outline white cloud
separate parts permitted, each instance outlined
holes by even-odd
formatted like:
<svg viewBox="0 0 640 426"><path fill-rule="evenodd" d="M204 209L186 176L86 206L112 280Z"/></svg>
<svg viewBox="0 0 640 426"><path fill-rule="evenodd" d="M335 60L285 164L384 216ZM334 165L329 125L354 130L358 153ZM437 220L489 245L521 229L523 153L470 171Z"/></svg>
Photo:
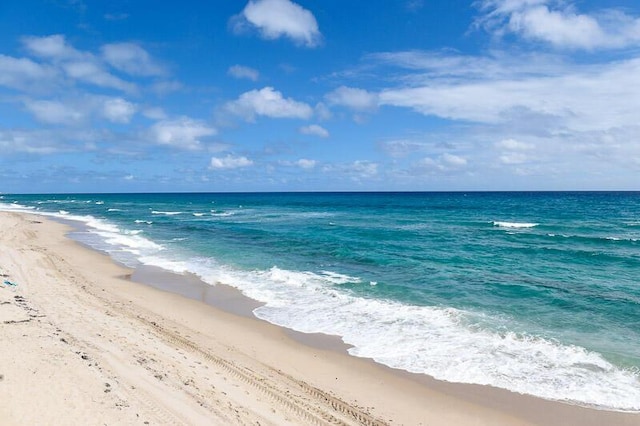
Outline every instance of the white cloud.
<svg viewBox="0 0 640 426"><path fill-rule="evenodd" d="M297 166L303 169L312 169L316 166L317 162L315 160L305 159L299 159L296 163Z"/></svg>
<svg viewBox="0 0 640 426"><path fill-rule="evenodd" d="M183 88L183 84L177 81L168 80L166 81L161 81L154 83L151 87L152 91L159 95L164 95L181 90Z"/></svg>
<svg viewBox="0 0 640 426"><path fill-rule="evenodd" d="M378 98L377 94L369 92L363 89L354 88L342 86L324 96L328 102L334 105L339 105L348 107L352 109L362 111L375 109L378 105Z"/></svg>
<svg viewBox="0 0 640 426"><path fill-rule="evenodd" d="M309 47L314 47L320 44L322 37L316 19L310 11L289 0L250 0L240 15L235 17L234 28L237 32L248 26L256 27L264 39L277 39L281 37L287 37L296 43Z"/></svg>
<svg viewBox="0 0 640 426"><path fill-rule="evenodd" d="M28 100L24 102L27 108L35 117L39 121L50 124L64 124L68 125L77 124L85 118L85 112L81 110L56 101L40 100Z"/></svg>
<svg viewBox="0 0 640 426"><path fill-rule="evenodd" d="M163 120L167 118L167 115L163 109L159 107L150 107L143 110L142 113L145 117L154 120Z"/></svg>
<svg viewBox="0 0 640 426"><path fill-rule="evenodd" d="M466 158L456 155L448 153L444 153L436 158L426 157L417 162L414 167L419 172L449 172L456 171L465 167L468 162Z"/></svg>
<svg viewBox="0 0 640 426"><path fill-rule="evenodd" d="M135 84L126 81L108 72L104 63L101 59L88 52L83 52L76 49L67 42L64 36L60 35L52 35L50 36L39 37L31 36L22 38L23 45L32 54L50 62L64 71L65 74L73 80L92 84L97 86L115 89L127 92L134 92L138 89Z"/></svg>
<svg viewBox="0 0 640 426"><path fill-rule="evenodd" d="M528 162L533 158L526 152L531 152L535 147L533 144L520 141L512 138L504 139L494 144L497 149L501 152L499 159L502 164L510 165L515 164L523 164Z"/></svg>
<svg viewBox="0 0 640 426"><path fill-rule="evenodd" d="M454 167L461 167L467 165L467 161L465 158L452 154L448 153L444 153L440 158L443 163L449 166Z"/></svg>
<svg viewBox="0 0 640 426"><path fill-rule="evenodd" d="M119 70L132 75L147 76L161 76L166 73L163 67L153 60L147 51L135 43L116 43L103 45L101 49L102 55L105 61L115 68Z"/></svg>
<svg viewBox="0 0 640 426"><path fill-rule="evenodd" d="M352 173L358 178L372 178L378 174L378 164L373 162L359 160L354 162L347 166L347 170Z"/></svg>
<svg viewBox="0 0 640 426"><path fill-rule="evenodd" d="M16 153L24 153L34 155L45 155L64 152L95 151L96 147L95 141L99 138L103 139L104 135L87 129L49 128L50 129L26 130L0 130L0 152L9 154Z"/></svg>
<svg viewBox="0 0 640 426"><path fill-rule="evenodd" d="M318 125L314 124L311 125L302 127L299 129L302 134L318 136L324 138L330 137L329 136L329 132L324 128Z"/></svg>
<svg viewBox="0 0 640 426"><path fill-rule="evenodd" d="M292 161L284 160L278 161L278 165L289 167L296 167L307 170L310 170L315 168L317 164L317 160L305 159L298 159L300 160ZM276 169L270 165L271 171L273 171Z"/></svg>
<svg viewBox="0 0 640 426"><path fill-rule="evenodd" d="M95 117L104 118L114 123L120 123L127 124L138 109L136 105L120 97L111 97L86 95L84 96L67 98L62 101L42 100L37 100L27 99L23 101L25 106L34 116L39 121L50 124L56 124L73 125L87 121L91 116Z"/></svg>
<svg viewBox="0 0 640 426"><path fill-rule="evenodd" d="M499 36L509 33L517 34L529 40L546 42L558 48L582 49L621 48L640 45L640 18L630 16L621 11L613 9L606 9L591 15L578 13L570 3L558 0L483 0L480 4L482 9L486 14L479 18L478 23Z"/></svg>
<svg viewBox="0 0 640 426"><path fill-rule="evenodd" d="M296 101L290 98L284 98L281 92L275 90L271 87L266 87L259 90L253 90L242 94L237 100L229 102L225 105L225 109L235 115L241 116L249 121L253 121L256 115L274 118L295 118L306 119L310 118L313 113L313 109L308 105L304 103Z"/></svg>
<svg viewBox="0 0 640 426"><path fill-rule="evenodd" d="M248 79L254 82L258 80L259 76L259 72L252 68L244 66L238 65L232 65L228 70L228 74L235 78L240 79Z"/></svg>
<svg viewBox="0 0 640 426"><path fill-rule="evenodd" d="M233 169L237 168L246 167L253 165L253 161L244 156L236 156L228 155L225 157L211 157L210 168L213 169Z"/></svg>
<svg viewBox="0 0 640 426"><path fill-rule="evenodd" d="M22 153L40 155L45 155L63 151L65 150L56 143L46 136L50 136L45 132L38 132L28 131L10 130L6 131L0 130L0 152L9 154L14 153Z"/></svg>
<svg viewBox="0 0 640 426"><path fill-rule="evenodd" d="M432 115L448 119L490 124L499 124L518 120L524 127L532 118L545 119L555 123L555 128L575 131L604 130L621 126L634 125L637 121L636 100L640 98L640 83L636 77L640 72L640 58L602 65L575 66L555 75L541 76L515 73L500 79L490 78L483 79L471 78L465 79L459 76L452 80L445 77L428 80L430 84L388 89L380 93L380 104L409 108L426 115Z"/></svg>
<svg viewBox="0 0 640 426"><path fill-rule="evenodd" d="M334 177L347 177L357 182L374 178L378 175L379 164L377 163L365 160L357 160L350 163L336 164L326 164L321 169L323 173L331 174Z"/></svg>
<svg viewBox="0 0 640 426"><path fill-rule="evenodd" d="M121 98L109 98L104 100L102 107L102 113L104 117L113 122L118 123L129 123L133 115L136 113L137 109L136 105Z"/></svg>
<svg viewBox="0 0 640 426"><path fill-rule="evenodd" d="M511 138L507 138L509 139L504 139L496 143L495 146L500 149L515 151L521 151L530 150L535 147L531 144L527 143Z"/></svg>
<svg viewBox="0 0 640 426"><path fill-rule="evenodd" d="M390 156L394 158L403 158L411 154L425 150L427 146L424 142L411 139L412 138L403 138L401 139L394 139L380 142L379 147Z"/></svg>
<svg viewBox="0 0 640 426"><path fill-rule="evenodd" d="M52 35L41 37L32 36L24 37L22 40L25 47L33 54L40 57L57 60L77 58L84 55L67 43L63 35Z"/></svg>
<svg viewBox="0 0 640 426"><path fill-rule="evenodd" d="M365 58L387 66L399 67L420 72L419 73L401 76L399 80L409 85L424 83L437 78L446 78L451 81L458 79L468 79L475 78L483 80L492 79L500 79L519 74L523 74L532 77L538 75L551 75L566 72L568 65L563 57L556 55L532 52L524 53L517 53L494 50L483 56L462 55L448 50L436 51L423 51L413 50L411 51L383 52L366 55Z"/></svg>
<svg viewBox="0 0 640 426"><path fill-rule="evenodd" d="M19 90L27 90L31 89L35 86L43 86L54 81L58 74L55 69L49 66L37 63L27 58L16 58L0 54L0 85Z"/></svg>
<svg viewBox="0 0 640 426"><path fill-rule="evenodd" d="M133 84L125 81L107 72L98 64L92 61L74 61L63 64L63 68L69 76L75 79L93 84L98 86L116 89L128 92L134 92L137 87Z"/></svg>
<svg viewBox="0 0 640 426"><path fill-rule="evenodd" d="M528 162L529 158L526 154L519 152L508 152L510 153L505 153L499 156L500 162L507 165L518 164L522 164Z"/></svg>
<svg viewBox="0 0 640 426"><path fill-rule="evenodd" d="M315 115L321 120L328 120L332 118L332 114L329 108L322 102L318 102L315 107Z"/></svg>
<svg viewBox="0 0 640 426"><path fill-rule="evenodd" d="M151 126L150 133L152 140L156 143L182 149L193 150L201 148L201 143L200 138L217 134L216 129L199 120L194 120L187 117L182 117L177 119L160 121Z"/></svg>

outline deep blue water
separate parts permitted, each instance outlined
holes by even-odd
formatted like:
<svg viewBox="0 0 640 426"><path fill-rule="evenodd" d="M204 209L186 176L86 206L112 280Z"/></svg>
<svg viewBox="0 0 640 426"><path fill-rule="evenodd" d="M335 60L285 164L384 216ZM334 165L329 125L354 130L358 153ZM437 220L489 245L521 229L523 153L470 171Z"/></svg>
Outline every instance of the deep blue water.
<svg viewBox="0 0 640 426"><path fill-rule="evenodd" d="M640 410L640 193L331 193L3 195L0 208L24 210L69 219L83 226L71 236L106 252L127 265L150 264L178 272L194 272L211 285L220 282L237 287L247 295L267 304L254 312L262 319L302 331L335 334L353 346L352 355L374 358L381 363L451 381L487 384L548 398L617 409Z"/></svg>

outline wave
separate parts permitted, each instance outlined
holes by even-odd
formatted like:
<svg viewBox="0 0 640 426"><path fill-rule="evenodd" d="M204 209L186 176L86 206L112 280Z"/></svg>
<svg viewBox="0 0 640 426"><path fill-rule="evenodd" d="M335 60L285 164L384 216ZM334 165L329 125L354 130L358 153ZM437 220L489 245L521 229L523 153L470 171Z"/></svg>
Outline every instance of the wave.
<svg viewBox="0 0 640 426"><path fill-rule="evenodd" d="M165 247L139 235L142 231L136 230L122 229L106 220L89 215L76 215L64 210L56 212L34 211L29 206L0 204L0 210L7 210L34 213L44 216L67 220L83 224L87 228L73 233L74 237L94 248L112 255L115 259L129 266L134 266L139 256L147 255L164 250Z"/></svg>
<svg viewBox="0 0 640 426"><path fill-rule="evenodd" d="M149 225L153 224L153 221L149 221L145 220L136 219L134 222L138 224L145 223Z"/></svg>
<svg viewBox="0 0 640 426"><path fill-rule="evenodd" d="M225 217L232 216L236 213L232 212L228 212L213 210L211 210L211 214L212 216Z"/></svg>
<svg viewBox="0 0 640 426"><path fill-rule="evenodd" d="M430 376L445 381L489 385L544 398L603 408L634 411L640 410L640 374L616 367L599 354L574 345L567 345L538 336L521 333L495 331L481 325L489 322L484 314L451 308L409 305L387 300L362 298L343 290L340 284L362 282L359 278L328 271L294 271L273 267L267 270L242 271L218 263L212 258L196 258L177 260L166 257L151 256L140 259L143 263L158 266L178 273L192 272L211 284L223 283L240 289L244 294L266 304L253 311L257 317L277 325L308 333L322 333L341 336L343 341L353 347L348 350L351 355L372 359L387 366Z"/></svg>
<svg viewBox="0 0 640 426"><path fill-rule="evenodd" d="M547 236L552 237L568 239L572 239L595 242L609 242L613 243L617 242L622 243L635 243L640 241L640 238L629 237L615 236L594 236L576 235L562 234L548 233Z"/></svg>
<svg viewBox="0 0 640 426"><path fill-rule="evenodd" d="M179 211L158 211L154 210L150 212L155 215L165 215L170 216L182 214L185 212Z"/></svg>
<svg viewBox="0 0 640 426"><path fill-rule="evenodd" d="M0 203L0 210L6 211L10 211L23 212L33 213L33 210L36 210L36 208L32 206L27 206L19 204L16 202L12 203Z"/></svg>
<svg viewBox="0 0 640 426"><path fill-rule="evenodd" d="M498 221L494 221L492 222L493 226L504 228L514 228L518 229L523 228L531 228L535 227L539 225L538 223L528 223L514 222Z"/></svg>
<svg viewBox="0 0 640 426"><path fill-rule="evenodd" d="M110 208L106 211L110 212L114 212L123 211L122 209L114 208Z"/></svg>
<svg viewBox="0 0 640 426"><path fill-rule="evenodd" d="M204 213L192 213L192 215L196 217L200 217L204 216Z"/></svg>

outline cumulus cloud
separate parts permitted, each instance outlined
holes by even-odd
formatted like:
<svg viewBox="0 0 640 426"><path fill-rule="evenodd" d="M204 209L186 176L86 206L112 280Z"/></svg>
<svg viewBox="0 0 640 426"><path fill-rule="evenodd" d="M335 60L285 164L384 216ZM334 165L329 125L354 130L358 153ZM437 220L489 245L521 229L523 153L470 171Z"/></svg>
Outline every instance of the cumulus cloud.
<svg viewBox="0 0 640 426"><path fill-rule="evenodd" d="M253 165L253 161L244 156L236 156L228 155L224 157L212 157L210 163L210 168L215 170L226 169L233 169L237 168L246 167Z"/></svg>
<svg viewBox="0 0 640 426"><path fill-rule="evenodd" d="M310 118L313 113L313 109L305 103L298 102L290 98L284 98L281 92L275 90L271 87L266 87L259 90L254 90L241 94L237 100L226 103L225 108L228 112L242 117L248 121L254 121L256 115L274 118L295 118L306 119Z"/></svg>
<svg viewBox="0 0 640 426"><path fill-rule="evenodd" d="M248 27L256 28L264 39L275 39L286 37L298 44L308 47L314 47L320 44L322 37L316 19L312 13L298 4L289 0L250 0L241 13L232 19L233 28L237 32L241 32Z"/></svg>
<svg viewBox="0 0 640 426"><path fill-rule="evenodd" d="M303 169L312 169L316 166L317 162L315 160L305 159L299 159L295 164L299 167Z"/></svg>
<svg viewBox="0 0 640 426"><path fill-rule="evenodd" d="M101 50L103 59L113 67L121 71L132 75L149 76L161 76L166 73L163 67L155 61L147 51L135 43L115 43L102 46Z"/></svg>
<svg viewBox="0 0 640 426"><path fill-rule="evenodd" d="M137 109L136 105L121 98L109 98L104 100L102 107L102 113L104 117L113 122L118 123L129 123L133 115L136 113Z"/></svg>
<svg viewBox="0 0 640 426"><path fill-rule="evenodd" d="M195 120L187 117L160 121L151 126L150 133L152 140L157 144L169 146L181 149L192 150L200 149L202 145L200 138L217 134L216 129L199 120Z"/></svg>
<svg viewBox="0 0 640 426"><path fill-rule="evenodd" d="M378 95L361 89L342 86L324 96L330 104L345 106L352 109L360 111L373 110L378 106Z"/></svg>
<svg viewBox="0 0 640 426"><path fill-rule="evenodd" d="M573 4L558 0L483 0L480 4L481 9L485 14L478 19L478 24L500 36L509 33L516 34L526 39L548 43L558 48L581 49L621 48L640 45L640 18L630 16L619 10L606 9L590 15L577 12Z"/></svg>
<svg viewBox="0 0 640 426"><path fill-rule="evenodd" d="M324 138L330 137L329 136L329 132L324 128L318 125L314 124L311 125L302 127L299 129L302 134L318 136Z"/></svg>
<svg viewBox="0 0 640 426"><path fill-rule="evenodd" d="M253 81L257 81L259 77L259 72L252 68L240 65L232 65L228 70L228 74L235 78L240 79L247 79Z"/></svg>

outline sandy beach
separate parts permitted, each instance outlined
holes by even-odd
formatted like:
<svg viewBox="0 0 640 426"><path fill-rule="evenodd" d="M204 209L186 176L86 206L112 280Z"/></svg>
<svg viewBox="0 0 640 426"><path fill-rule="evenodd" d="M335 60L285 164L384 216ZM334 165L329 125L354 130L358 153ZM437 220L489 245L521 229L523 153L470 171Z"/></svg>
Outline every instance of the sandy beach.
<svg viewBox="0 0 640 426"><path fill-rule="evenodd" d="M239 424L282 425L362 424L367 425L640 425L640 414L602 411L521 395L490 387L447 383L387 368L370 361L349 356L338 337L302 335L253 318L249 313L257 304L226 286L209 287L193 276L177 276L150 267L134 271L115 264L109 257L78 244L64 236L71 228L40 216L0 212L0 273L5 284L0 285L0 359L0 425L81 424L85 425L148 424L229 425Z"/></svg>

